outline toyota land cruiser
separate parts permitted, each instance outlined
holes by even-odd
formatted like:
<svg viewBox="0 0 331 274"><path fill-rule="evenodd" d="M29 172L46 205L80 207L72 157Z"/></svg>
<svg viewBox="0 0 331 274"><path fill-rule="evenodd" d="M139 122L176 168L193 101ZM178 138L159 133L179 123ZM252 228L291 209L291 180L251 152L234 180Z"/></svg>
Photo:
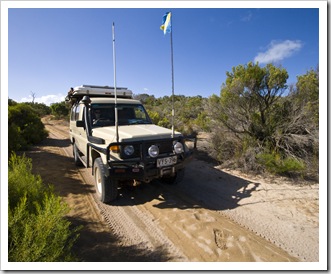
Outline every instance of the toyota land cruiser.
<svg viewBox="0 0 331 274"><path fill-rule="evenodd" d="M156 178L170 184L176 183L183 178L185 162L192 153L185 144L185 139L182 134L153 124L141 102L132 98L132 92L126 88L114 88L106 86L99 86L83 85L69 90L66 102L71 103L70 126L70 138L73 148L73 155L76 166L82 165L92 168L92 175L94 175L97 199L105 203L115 200L118 194L118 187L129 182L133 185L143 183L147 183Z"/></svg>

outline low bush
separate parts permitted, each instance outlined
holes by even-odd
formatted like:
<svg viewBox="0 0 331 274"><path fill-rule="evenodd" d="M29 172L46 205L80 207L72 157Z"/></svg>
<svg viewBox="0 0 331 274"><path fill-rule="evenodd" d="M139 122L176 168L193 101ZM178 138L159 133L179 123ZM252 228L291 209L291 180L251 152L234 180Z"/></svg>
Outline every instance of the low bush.
<svg viewBox="0 0 331 274"><path fill-rule="evenodd" d="M61 101L63 102L55 103L51 104L50 106L51 112L55 117L56 118L63 118L68 117L68 116L70 112L70 108L68 106L65 102L66 101Z"/></svg>
<svg viewBox="0 0 331 274"><path fill-rule="evenodd" d="M257 155L257 161L264 166L267 170L268 171L275 174L282 175L300 174L305 170L305 166L303 162L299 160L292 157L287 157L283 159L279 154L275 153L262 153Z"/></svg>
<svg viewBox="0 0 331 274"><path fill-rule="evenodd" d="M31 106L36 113L39 117L43 117L43 116L51 114L51 110L49 106L45 105L44 103L28 102L26 102L22 103Z"/></svg>
<svg viewBox="0 0 331 274"><path fill-rule="evenodd" d="M31 145L37 144L47 137L48 134L40 118L34 109L30 106L24 103L17 104L8 106L8 149L10 154L12 151L25 150Z"/></svg>
<svg viewBox="0 0 331 274"><path fill-rule="evenodd" d="M9 194L8 199L8 257L9 261L20 262L44 262L67 261L75 261L71 249L78 236L78 232L79 228L70 229L70 222L65 219L65 215L69 209L65 203L61 201L61 198L56 196L51 188L44 185L40 177L32 174L32 167L31 160L24 156L20 157L13 154L9 160L8 185Z"/></svg>

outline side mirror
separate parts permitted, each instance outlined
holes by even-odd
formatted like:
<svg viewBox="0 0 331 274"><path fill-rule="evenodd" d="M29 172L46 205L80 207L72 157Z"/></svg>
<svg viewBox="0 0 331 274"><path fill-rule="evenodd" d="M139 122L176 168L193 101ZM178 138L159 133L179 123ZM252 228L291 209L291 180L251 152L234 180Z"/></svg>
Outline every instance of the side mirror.
<svg viewBox="0 0 331 274"><path fill-rule="evenodd" d="M87 137L89 142L96 144L105 144L105 140L101 138L93 136L89 136Z"/></svg>
<svg viewBox="0 0 331 274"><path fill-rule="evenodd" d="M76 123L76 127L81 127L85 128L85 124L83 120L77 120Z"/></svg>

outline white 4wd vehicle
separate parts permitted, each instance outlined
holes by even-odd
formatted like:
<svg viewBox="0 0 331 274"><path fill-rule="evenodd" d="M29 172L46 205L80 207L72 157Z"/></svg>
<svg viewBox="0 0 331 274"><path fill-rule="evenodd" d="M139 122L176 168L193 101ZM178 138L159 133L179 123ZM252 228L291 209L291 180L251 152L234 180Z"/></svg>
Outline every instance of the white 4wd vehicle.
<svg viewBox="0 0 331 274"><path fill-rule="evenodd" d="M117 88L114 98L114 88L97 86L84 85L71 89L66 99L72 104L70 119L70 139L73 146L73 154L76 165L83 165L87 167L92 167L92 173L95 179L96 193L99 200L105 203L116 200L119 185L130 183L134 185L144 182L149 182L155 178L170 184L175 183L182 179L184 171L184 164L191 154L185 143L185 138L179 133L153 124L146 111L140 101L132 99L132 91L125 88Z"/></svg>

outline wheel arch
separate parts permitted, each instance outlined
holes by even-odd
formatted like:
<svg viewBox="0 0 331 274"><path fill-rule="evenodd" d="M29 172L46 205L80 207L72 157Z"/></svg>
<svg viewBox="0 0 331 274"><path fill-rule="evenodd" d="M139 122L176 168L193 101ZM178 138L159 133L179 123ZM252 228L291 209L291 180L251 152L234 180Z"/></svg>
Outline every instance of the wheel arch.
<svg viewBox="0 0 331 274"><path fill-rule="evenodd" d="M107 161L107 158L105 154L101 153L98 151L92 148L91 149L91 155L92 171L92 175L94 175L94 167L95 159L100 158L101 158L103 164L106 165ZM106 168L106 172L107 174L105 175L109 176L108 168Z"/></svg>

